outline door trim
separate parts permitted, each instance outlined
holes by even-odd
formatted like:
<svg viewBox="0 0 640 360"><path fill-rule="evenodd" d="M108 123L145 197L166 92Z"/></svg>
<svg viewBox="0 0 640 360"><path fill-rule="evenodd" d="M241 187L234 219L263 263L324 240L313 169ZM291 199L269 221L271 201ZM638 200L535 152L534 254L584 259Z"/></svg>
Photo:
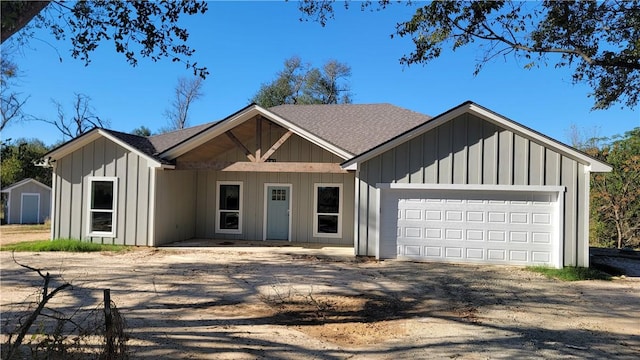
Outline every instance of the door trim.
<svg viewBox="0 0 640 360"><path fill-rule="evenodd" d="M35 196L37 199L37 204L36 223L39 224L40 222L40 194L38 193L21 193L21 197L20 216L20 224L23 224L24 206L25 195L26 196Z"/></svg>
<svg viewBox="0 0 640 360"><path fill-rule="evenodd" d="M267 241L267 231L268 209L268 187L287 187L289 195L288 198L288 206L289 210L288 223L288 234L287 241L291 242L292 224L292 196L293 198L292 184L288 183L264 183L263 200L263 241Z"/></svg>

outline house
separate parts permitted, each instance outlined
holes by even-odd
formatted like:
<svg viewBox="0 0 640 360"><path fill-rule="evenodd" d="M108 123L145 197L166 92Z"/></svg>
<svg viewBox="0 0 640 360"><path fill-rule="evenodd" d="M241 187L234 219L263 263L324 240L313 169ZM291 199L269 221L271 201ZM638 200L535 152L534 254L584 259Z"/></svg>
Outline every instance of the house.
<svg viewBox="0 0 640 360"><path fill-rule="evenodd" d="M220 121L147 138L100 128L95 129L51 151L44 157L53 167L53 237L132 245L158 246L184 239L286 240L298 243L317 243L353 246L356 255L402 259L525 265L588 266L589 192L590 172L609 172L611 166L472 102L466 102L433 118L388 104L356 105L282 105L267 109L252 104Z"/></svg>
<svg viewBox="0 0 640 360"><path fill-rule="evenodd" d="M43 223L50 217L51 199L51 187L31 178L26 178L1 190L2 195L6 198L6 206L4 210L5 220L7 224L38 224Z"/></svg>

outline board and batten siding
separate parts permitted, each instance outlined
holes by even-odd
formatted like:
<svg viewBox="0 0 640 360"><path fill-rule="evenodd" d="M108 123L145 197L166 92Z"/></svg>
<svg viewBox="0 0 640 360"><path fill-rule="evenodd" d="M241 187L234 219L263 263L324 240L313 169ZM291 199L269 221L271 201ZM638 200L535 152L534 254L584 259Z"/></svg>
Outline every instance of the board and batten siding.
<svg viewBox="0 0 640 360"><path fill-rule="evenodd" d="M148 245L149 219L149 211L151 203L150 184L154 168L149 167L147 159L132 152L105 138L100 138L56 161L53 173L54 204L52 224L52 238L69 238L107 244ZM89 186L88 177L98 176L116 177L118 182L116 237L87 237L87 226Z"/></svg>
<svg viewBox="0 0 640 360"><path fill-rule="evenodd" d="M297 243L312 243L353 245L354 195L354 173L340 174L296 173L231 172L197 171L197 183L196 236L200 238L253 240L263 240L264 212L264 184L291 184L291 241ZM342 222L342 238L314 237L313 230L314 184L323 183L342 184L343 193ZM218 181L238 181L243 183L242 226L242 234L224 234L215 232L216 210L216 185Z"/></svg>
<svg viewBox="0 0 640 360"><path fill-rule="evenodd" d="M195 234L197 194L196 172L187 170L158 170L156 173L156 195L155 207L154 236L155 240L152 246L158 246L172 242L194 238Z"/></svg>
<svg viewBox="0 0 640 360"><path fill-rule="evenodd" d="M573 266L585 263L583 257L588 255L588 249L583 249L586 242L578 240L588 237L584 230L584 210L588 204L588 191L589 183L588 172L584 165L545 146L470 114L464 114L377 156L360 164L356 191L360 206L357 214L356 241L356 251L357 255L374 256L379 242L376 236L377 222L376 214L377 204L377 183L473 184L502 185L558 185L566 187L564 195L564 266Z"/></svg>

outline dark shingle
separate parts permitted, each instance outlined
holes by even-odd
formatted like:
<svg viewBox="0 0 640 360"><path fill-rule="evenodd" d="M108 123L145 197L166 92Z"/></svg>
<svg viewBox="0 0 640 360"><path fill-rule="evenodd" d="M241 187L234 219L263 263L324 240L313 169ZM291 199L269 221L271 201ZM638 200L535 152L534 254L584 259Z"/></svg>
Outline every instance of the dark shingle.
<svg viewBox="0 0 640 360"><path fill-rule="evenodd" d="M431 119L429 116L412 111L389 104L338 104L336 105L280 105L268 109L274 113L315 135L355 155L359 154L376 146L410 129Z"/></svg>
<svg viewBox="0 0 640 360"><path fill-rule="evenodd" d="M159 154L173 146L180 143L196 134L210 126L216 123L212 122L174 131L152 136L151 135L148 139L155 149L155 153Z"/></svg>

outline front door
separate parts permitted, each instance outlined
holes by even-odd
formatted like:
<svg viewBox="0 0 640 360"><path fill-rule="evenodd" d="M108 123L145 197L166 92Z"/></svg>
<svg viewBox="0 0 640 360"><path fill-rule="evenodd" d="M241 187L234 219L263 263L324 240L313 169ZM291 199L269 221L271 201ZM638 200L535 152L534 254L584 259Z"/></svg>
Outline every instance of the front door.
<svg viewBox="0 0 640 360"><path fill-rule="evenodd" d="M289 186L283 186L271 185L267 187L266 194L266 224L266 239L271 240L289 240L290 190Z"/></svg>
<svg viewBox="0 0 640 360"><path fill-rule="evenodd" d="M39 194L29 194L23 193L21 201L21 224L34 224L39 223Z"/></svg>

